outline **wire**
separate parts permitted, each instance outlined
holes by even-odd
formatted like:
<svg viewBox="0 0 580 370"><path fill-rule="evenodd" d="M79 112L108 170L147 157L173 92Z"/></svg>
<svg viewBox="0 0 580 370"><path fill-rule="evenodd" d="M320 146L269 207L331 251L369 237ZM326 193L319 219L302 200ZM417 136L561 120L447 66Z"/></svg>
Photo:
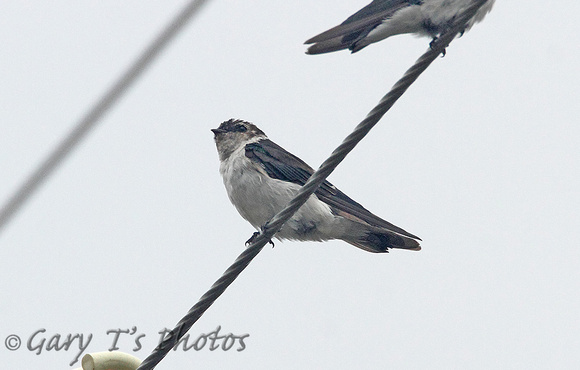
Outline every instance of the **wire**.
<svg viewBox="0 0 580 370"><path fill-rule="evenodd" d="M474 16L477 11L487 0L475 0L472 4L458 17L451 28L432 43L430 49L425 52L381 100L371 111L367 116L319 168L299 190L295 196L284 209L277 214L265 225L261 234L256 238L256 242L266 239L264 243L271 239L275 233L279 231L284 223L297 211L326 179L338 165L370 131L419 76L440 54L444 53L447 46L465 27L466 23Z"/></svg>
<svg viewBox="0 0 580 370"><path fill-rule="evenodd" d="M263 227L261 232L248 247L200 299L179 322L176 326L141 364L137 370L152 370L180 340L192 326L249 264L253 259L281 228L284 224L307 200L346 156L367 134L419 76L445 49L458 33L464 29L466 23L487 0L475 0L457 19L451 28L432 43L431 48L420 57L415 63L381 100L378 104L319 168L299 190L295 196L284 209L277 214Z"/></svg>
<svg viewBox="0 0 580 370"><path fill-rule="evenodd" d="M174 18L119 78L111 87L87 112L74 126L73 130L68 134L24 182L8 200L0 210L0 232L23 205L46 180L81 141L96 125L105 114L120 98L137 79L141 76L143 72L165 48L175 36L199 10L207 0L193 0L188 3Z"/></svg>

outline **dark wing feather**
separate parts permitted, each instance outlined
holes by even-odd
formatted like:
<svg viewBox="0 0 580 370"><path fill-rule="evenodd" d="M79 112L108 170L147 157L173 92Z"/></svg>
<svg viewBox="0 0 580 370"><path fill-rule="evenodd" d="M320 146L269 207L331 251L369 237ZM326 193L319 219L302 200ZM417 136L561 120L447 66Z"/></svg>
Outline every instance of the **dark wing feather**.
<svg viewBox="0 0 580 370"><path fill-rule="evenodd" d="M271 178L294 183L298 185L303 186L313 173L315 171L303 161L268 139L265 139L255 143L247 144L245 148L245 155L254 162L260 164ZM315 195L323 202L327 204L338 214L342 213L354 216L373 226L381 227L405 236L421 240L416 236L384 220L373 214L358 203L347 196L328 181L324 181L322 185L315 191Z"/></svg>
<svg viewBox="0 0 580 370"><path fill-rule="evenodd" d="M298 184L303 185L313 172L313 169L300 159L268 139L265 139L255 143L247 144L245 148L245 155L253 161L260 164L266 171L269 176L273 178Z"/></svg>
<svg viewBox="0 0 580 370"><path fill-rule="evenodd" d="M317 54L349 48L354 49L356 43L365 37L385 19L393 15L397 10L416 3L421 3L417 0L375 0L348 18L341 24L307 40L304 44L314 44L308 50L308 54Z"/></svg>

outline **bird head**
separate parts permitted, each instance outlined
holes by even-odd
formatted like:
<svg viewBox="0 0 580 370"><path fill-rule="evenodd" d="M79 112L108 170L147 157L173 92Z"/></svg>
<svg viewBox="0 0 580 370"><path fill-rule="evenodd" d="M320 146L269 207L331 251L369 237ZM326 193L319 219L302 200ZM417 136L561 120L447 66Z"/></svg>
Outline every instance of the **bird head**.
<svg viewBox="0 0 580 370"><path fill-rule="evenodd" d="M255 142L259 140L267 138L264 132L262 131L253 124L239 119L230 119L220 124L218 128L210 130L214 133L214 138L220 159L222 161L228 158L234 151L251 142Z"/></svg>

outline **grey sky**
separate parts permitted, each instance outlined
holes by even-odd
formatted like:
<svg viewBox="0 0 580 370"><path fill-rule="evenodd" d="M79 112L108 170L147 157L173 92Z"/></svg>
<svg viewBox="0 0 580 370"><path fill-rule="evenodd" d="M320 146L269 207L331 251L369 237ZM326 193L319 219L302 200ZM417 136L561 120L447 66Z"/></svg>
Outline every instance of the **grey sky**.
<svg viewBox="0 0 580 370"><path fill-rule="evenodd" d="M222 325L221 334L249 335L244 352L207 349L171 352L157 368L385 368L577 368L580 363L579 251L575 235L580 221L580 129L577 124L580 53L574 39L580 5L547 8L538 1L518 9L515 2L497 2L486 20L450 46L446 57L437 60L331 176L331 181L374 213L423 238L421 252L394 251L386 256L366 253L342 242L312 243L277 242L274 249L267 247L190 331L193 339ZM88 352L108 350L113 340L106 330L136 326L144 349L133 353L134 341L127 335L119 348L144 359L157 342L159 329L173 326L234 260L253 231L230 204L218 172L218 159L210 130L232 116L254 122L274 140L316 168L427 47L429 40L398 35L355 54L304 55L304 40L340 22L367 2L322 2L211 1L73 155L0 234L1 344L9 334L19 334L24 344L15 352L0 346L0 357L7 368L67 368L77 351L44 351L38 356L26 349L26 342L37 329L46 328L44 336L93 333ZM2 203L181 6L183 1L60 2L4 4L0 22L1 74L0 199Z"/></svg>

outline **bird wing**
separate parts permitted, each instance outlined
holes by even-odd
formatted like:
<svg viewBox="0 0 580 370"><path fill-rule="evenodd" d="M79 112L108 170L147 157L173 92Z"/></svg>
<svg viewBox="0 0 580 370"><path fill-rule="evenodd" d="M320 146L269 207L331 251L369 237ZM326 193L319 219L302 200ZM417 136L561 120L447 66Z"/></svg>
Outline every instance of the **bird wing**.
<svg viewBox="0 0 580 370"><path fill-rule="evenodd" d="M313 54L324 53L353 47L356 42L367 36L369 32L379 25L383 20L390 17L398 10L413 4L422 3L418 0L375 0L348 18L341 24L311 38L304 43L307 44L315 44L308 49L308 54Z"/></svg>
<svg viewBox="0 0 580 370"><path fill-rule="evenodd" d="M254 143L247 144L245 148L245 154L247 158L260 165L271 178L294 183L298 185L303 186L313 173L314 171L309 165L270 140L267 139ZM334 213L350 219L356 218L376 227L381 227L404 236L421 240L418 237L384 220L373 214L358 203L350 198L329 182L325 180L320 187L314 193L321 201L329 205Z"/></svg>

